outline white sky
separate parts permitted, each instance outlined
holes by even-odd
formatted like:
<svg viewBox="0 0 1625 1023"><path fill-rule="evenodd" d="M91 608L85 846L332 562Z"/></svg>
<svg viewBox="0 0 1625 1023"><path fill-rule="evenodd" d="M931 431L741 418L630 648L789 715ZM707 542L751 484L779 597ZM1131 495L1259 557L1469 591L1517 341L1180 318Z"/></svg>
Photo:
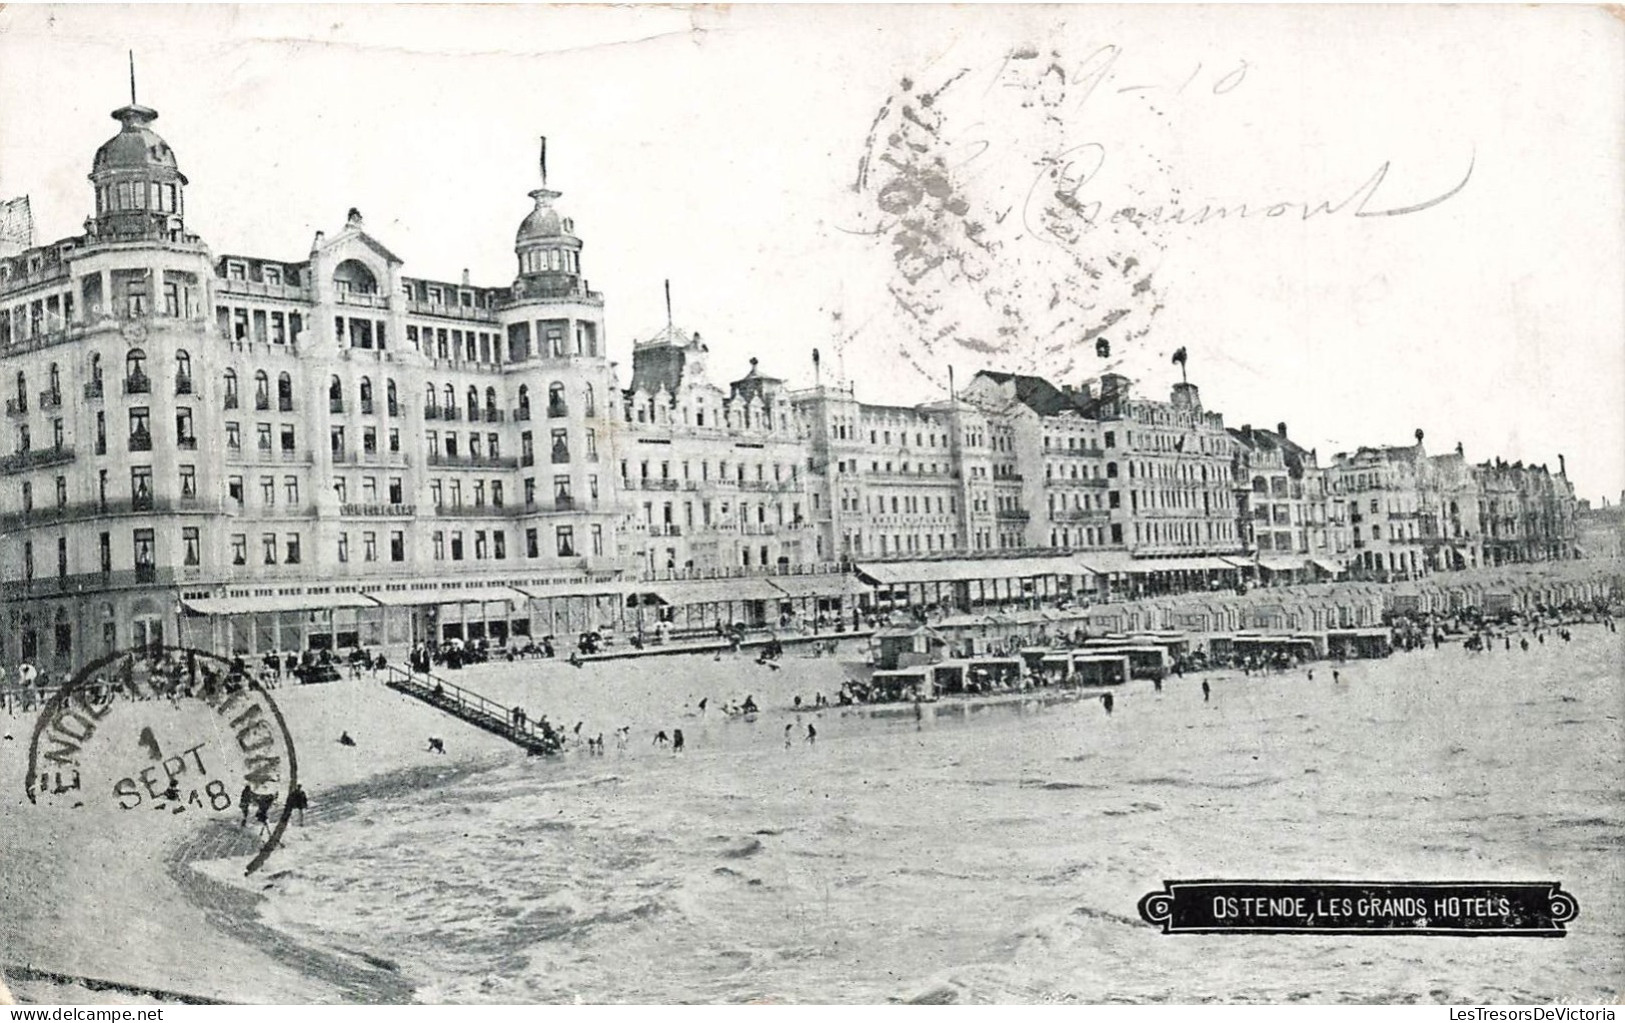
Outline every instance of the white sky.
<svg viewBox="0 0 1625 1023"><path fill-rule="evenodd" d="M0 10L0 196L32 195L40 240L75 234L90 208L89 161L127 95L125 49L136 50L140 94L190 179L189 226L220 251L302 260L316 229L337 230L352 205L413 274L503 285L514 275L511 241L536 185L536 136L548 135L551 181L586 242L585 275L606 297L612 355L628 367L631 340L664 324L661 279L671 277L678 323L705 334L720 378L742 374L751 355L796 386L812 382L811 348L870 401L907 402L940 397L947 359L963 382L980 367L1038 370L1060 383L1115 366L1161 397L1178 375L1167 354L1185 345L1192 379L1230 425L1288 423L1291 437L1328 455L1364 443L1406 443L1422 427L1430 450L1555 464L1562 451L1581 496L1618 498L1625 475L1625 22L1594 8L777 7L696 10L487 7L8 8ZM853 188L875 115L905 76L931 90L964 71L929 114L955 191L996 244L967 280L940 269L911 284L892 257L895 222L875 205L888 168L872 158L868 191ZM1099 223L1062 246L1034 211L1056 188L1031 189L1048 167L1075 183L1079 152L1107 154L1076 199L1139 208L1249 203L1255 216L1136 229ZM1152 278L1150 291L1066 289L1059 310L1042 297L1068 268L1131 254ZM1302 204L1348 198L1386 161L1391 169L1367 210L1402 207L1468 184L1438 207L1402 217L1301 216ZM1085 334L1091 307L1128 310L1109 330L1114 359L1096 360ZM879 146L902 124L899 102L880 125ZM1049 62L1063 69L1064 91L1038 80ZM939 307L916 319L893 296ZM1301 204L1277 219L1256 213L1283 201ZM993 331L1016 320L1034 327L1002 338ZM938 251L966 252L963 235L950 235ZM1005 61L1025 47L1037 60Z"/></svg>

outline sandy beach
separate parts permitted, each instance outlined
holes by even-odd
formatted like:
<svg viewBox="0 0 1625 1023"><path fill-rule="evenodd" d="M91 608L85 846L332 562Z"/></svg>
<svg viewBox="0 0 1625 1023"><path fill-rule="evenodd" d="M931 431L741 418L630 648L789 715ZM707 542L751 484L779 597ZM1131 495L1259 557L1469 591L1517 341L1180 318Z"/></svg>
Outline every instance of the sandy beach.
<svg viewBox="0 0 1625 1023"><path fill-rule="evenodd" d="M834 690L835 662L790 656L776 672L742 659L690 655L590 665L532 662L475 666L448 676L496 700L609 739L605 757L529 758L505 743L364 679L277 690L312 808L256 876L242 876L257 839L228 815L33 807L20 798L29 719L10 718L3 748L5 886L0 935L10 963L208 998L260 1001L854 1001L1333 1000L1607 1000L1621 989L1616 950L1625 933L1620 850L1620 637L1587 625L1573 642L1469 657L1458 645L1343 666L1334 685L1329 664L1265 677L1211 672L1214 701L1203 702L1198 676L1122 686L1109 718L1094 699L940 703L922 712L823 711L813 745L789 702ZM1580 900L1582 915L1562 942L1369 939L1163 938L1134 918L1134 900L1169 876L1387 877L1558 879ZM22 999L133 1000L23 980L14 985ZM697 710L750 694L765 710L753 724ZM680 726L690 739L681 757L653 744L653 732ZM55 933L107 934L107 942L59 946ZM63 869L62 849L106 850ZM429 735L444 738L446 756L427 753ZM619 750L612 733L626 725L632 740ZM1260 978L1259 955L1280 960Z"/></svg>

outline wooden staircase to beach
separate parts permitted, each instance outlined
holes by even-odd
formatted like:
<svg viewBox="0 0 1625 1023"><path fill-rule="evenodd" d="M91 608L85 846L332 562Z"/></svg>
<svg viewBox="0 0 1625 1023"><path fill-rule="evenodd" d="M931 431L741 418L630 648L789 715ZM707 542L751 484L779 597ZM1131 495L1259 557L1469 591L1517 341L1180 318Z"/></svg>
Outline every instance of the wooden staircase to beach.
<svg viewBox="0 0 1625 1023"><path fill-rule="evenodd" d="M528 718L522 725L514 721L510 709L501 706L468 689L431 675L415 675L390 666L385 683L387 687L419 700L469 724L514 743L533 755L558 753L558 743L547 739Z"/></svg>

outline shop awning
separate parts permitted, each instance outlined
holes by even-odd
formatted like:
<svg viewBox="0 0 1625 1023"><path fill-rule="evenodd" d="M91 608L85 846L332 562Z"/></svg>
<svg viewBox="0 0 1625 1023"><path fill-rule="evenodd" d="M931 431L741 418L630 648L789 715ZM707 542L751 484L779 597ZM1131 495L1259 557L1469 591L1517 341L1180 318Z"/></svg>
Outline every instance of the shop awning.
<svg viewBox="0 0 1625 1023"><path fill-rule="evenodd" d="M1046 558L974 559L948 559L937 561L870 562L858 565L859 574L881 585L899 585L921 583L986 581L998 579L1016 579L1049 576L1070 576L1081 574L1076 559L1051 557Z"/></svg>
<svg viewBox="0 0 1625 1023"><path fill-rule="evenodd" d="M451 589L412 589L400 591L378 591L368 595L379 603L390 606L425 606L509 602L522 606L527 599L525 594L515 589L498 586L482 586Z"/></svg>
<svg viewBox="0 0 1625 1023"><path fill-rule="evenodd" d="M1216 556L1201 557L1136 559L1128 570L1132 573L1153 573L1183 571L1187 572L1224 571L1233 571L1236 567L1224 559Z"/></svg>
<svg viewBox="0 0 1625 1023"><path fill-rule="evenodd" d="M1287 572L1301 570L1306 567L1306 559L1281 556L1260 555L1257 559L1258 564L1271 572Z"/></svg>
<svg viewBox="0 0 1625 1023"><path fill-rule="evenodd" d="M831 597L854 595L864 592L868 589L854 577L844 574L820 574L777 576L769 577L767 581L785 596L790 598Z"/></svg>
<svg viewBox="0 0 1625 1023"><path fill-rule="evenodd" d="M184 609L195 614L212 615L227 615L260 612L301 611L335 608L376 607L377 603L364 595L353 593L305 595L288 596L280 595L216 598L183 598L181 602Z"/></svg>
<svg viewBox="0 0 1625 1023"><path fill-rule="evenodd" d="M1335 575L1341 574L1347 570L1337 562L1326 559L1316 558L1311 558L1310 561L1314 566L1330 574Z"/></svg>
<svg viewBox="0 0 1625 1023"><path fill-rule="evenodd" d="M629 586L630 591L639 594L652 594L668 605L679 606L713 603L722 604L761 600L778 601L784 594L765 579L754 577L708 580L648 581Z"/></svg>
<svg viewBox="0 0 1625 1023"><path fill-rule="evenodd" d="M513 587L516 591L532 599L541 600L556 598L603 596L622 597L635 585L619 579L595 583L570 583L555 585Z"/></svg>
<svg viewBox="0 0 1625 1023"><path fill-rule="evenodd" d="M1080 569L1096 575L1127 574L1135 560L1125 552L1103 551L1082 554L1075 557L1073 561Z"/></svg>

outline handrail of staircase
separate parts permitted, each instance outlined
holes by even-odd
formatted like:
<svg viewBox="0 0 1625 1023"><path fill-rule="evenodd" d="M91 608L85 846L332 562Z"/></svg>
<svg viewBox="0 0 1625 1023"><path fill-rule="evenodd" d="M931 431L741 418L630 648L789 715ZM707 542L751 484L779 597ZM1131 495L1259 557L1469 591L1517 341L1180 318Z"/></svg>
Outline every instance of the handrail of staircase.
<svg viewBox="0 0 1625 1023"><path fill-rule="evenodd" d="M522 727L514 722L510 708L506 708L470 690L430 673L418 673L406 671L389 664L386 668L391 678L398 677L408 682L431 687L438 687L443 694L454 696L459 705L471 705L477 710L495 718L506 726L539 741L543 738L537 733L535 724L527 717Z"/></svg>

